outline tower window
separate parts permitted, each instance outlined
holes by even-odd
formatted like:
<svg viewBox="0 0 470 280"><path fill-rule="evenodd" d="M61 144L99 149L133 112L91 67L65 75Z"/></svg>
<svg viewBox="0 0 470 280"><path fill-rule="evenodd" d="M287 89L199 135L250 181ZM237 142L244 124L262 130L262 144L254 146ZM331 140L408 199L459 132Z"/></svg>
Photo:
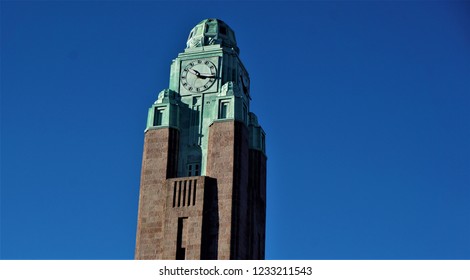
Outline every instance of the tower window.
<svg viewBox="0 0 470 280"><path fill-rule="evenodd" d="M187 165L188 176L190 177L193 176L200 176L200 164L198 163L192 163Z"/></svg>
<svg viewBox="0 0 470 280"><path fill-rule="evenodd" d="M220 101L219 106L218 118L221 119L226 119L227 117L228 106L229 102L225 101Z"/></svg>
<svg viewBox="0 0 470 280"><path fill-rule="evenodd" d="M192 145L200 145L201 137L199 132L201 123L200 121L201 115L200 117L201 109L201 97L193 97L192 103L193 101L192 109L190 114L190 118L189 139L189 143Z"/></svg>
<svg viewBox="0 0 470 280"><path fill-rule="evenodd" d="M155 108L154 116L154 120L153 125L156 126L160 126L162 125L163 113L164 109Z"/></svg>

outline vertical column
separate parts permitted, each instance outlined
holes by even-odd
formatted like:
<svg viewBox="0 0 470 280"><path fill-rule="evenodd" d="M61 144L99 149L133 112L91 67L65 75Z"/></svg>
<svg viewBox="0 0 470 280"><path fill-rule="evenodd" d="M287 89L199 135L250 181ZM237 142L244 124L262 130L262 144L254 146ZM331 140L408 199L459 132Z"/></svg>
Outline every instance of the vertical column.
<svg viewBox="0 0 470 280"><path fill-rule="evenodd" d="M209 139L206 175L216 179L217 187L219 216L218 259L247 259L248 231L247 213L248 207L247 201L248 173L248 148L247 127L242 123L237 121L229 120L214 122L209 129Z"/></svg>
<svg viewBox="0 0 470 280"><path fill-rule="evenodd" d="M168 177L172 177L176 175L178 139L179 135L177 130L173 128L162 128L158 129L150 129L145 133L145 137L141 176L138 219L135 256L136 259L161 259L163 251L162 243L164 222L164 210L166 206L165 198L166 194L165 182Z"/></svg>
<svg viewBox="0 0 470 280"><path fill-rule="evenodd" d="M250 230L249 231L249 249L250 259L264 259L265 254L265 235L266 213L266 157L262 151L254 149L249 149L249 207L249 218L248 216Z"/></svg>

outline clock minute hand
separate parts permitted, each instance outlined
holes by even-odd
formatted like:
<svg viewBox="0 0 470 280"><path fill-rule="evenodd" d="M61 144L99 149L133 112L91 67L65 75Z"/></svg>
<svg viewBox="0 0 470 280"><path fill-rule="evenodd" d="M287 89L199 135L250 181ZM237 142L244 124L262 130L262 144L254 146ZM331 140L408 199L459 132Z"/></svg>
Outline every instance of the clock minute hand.
<svg viewBox="0 0 470 280"><path fill-rule="evenodd" d="M212 78L216 76L213 74L208 74L210 75L206 74L199 74L199 78L200 77L204 79L207 78Z"/></svg>

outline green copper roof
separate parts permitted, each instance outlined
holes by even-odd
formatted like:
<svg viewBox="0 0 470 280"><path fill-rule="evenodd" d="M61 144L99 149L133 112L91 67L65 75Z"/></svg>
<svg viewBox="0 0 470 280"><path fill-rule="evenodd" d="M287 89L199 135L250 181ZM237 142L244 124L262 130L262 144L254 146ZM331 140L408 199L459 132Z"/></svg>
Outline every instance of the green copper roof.
<svg viewBox="0 0 470 280"><path fill-rule="evenodd" d="M212 18L210 19L206 19L197 24L191 31L188 38L187 43L187 48L193 48L205 46L210 45L214 45L218 44L225 47L233 48L238 54L239 52L236 41L234 32L226 23L218 19Z"/></svg>

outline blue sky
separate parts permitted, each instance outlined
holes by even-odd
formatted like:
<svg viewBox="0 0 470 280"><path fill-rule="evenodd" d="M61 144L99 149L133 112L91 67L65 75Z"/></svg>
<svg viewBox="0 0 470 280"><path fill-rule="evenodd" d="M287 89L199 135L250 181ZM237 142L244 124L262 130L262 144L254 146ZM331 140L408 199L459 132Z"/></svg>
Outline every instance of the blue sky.
<svg viewBox="0 0 470 280"><path fill-rule="evenodd" d="M240 55L251 76L252 111L256 113L267 134L268 186L266 257L270 259L470 259L470 70L470 2L409 1L331 1L277 2L125 1L75 2L57 1L17 2L1 1L1 236L0 259L132 259L134 252L141 160L147 111L161 89L168 87L170 62L183 51L190 29L204 18L216 17L225 21L236 32Z"/></svg>

